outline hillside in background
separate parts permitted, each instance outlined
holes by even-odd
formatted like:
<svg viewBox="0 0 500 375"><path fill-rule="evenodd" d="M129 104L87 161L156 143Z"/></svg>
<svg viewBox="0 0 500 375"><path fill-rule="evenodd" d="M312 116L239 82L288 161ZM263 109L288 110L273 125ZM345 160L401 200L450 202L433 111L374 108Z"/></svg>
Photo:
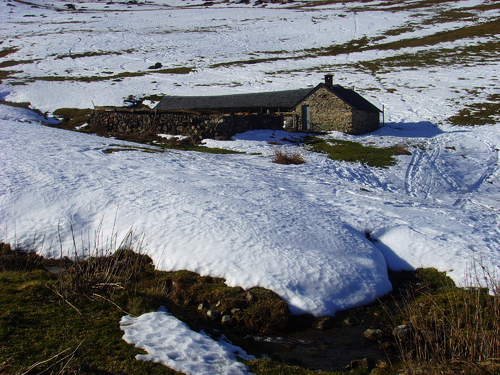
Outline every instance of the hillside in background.
<svg viewBox="0 0 500 375"><path fill-rule="evenodd" d="M492 124L498 119L498 57L499 4L495 1L467 1L316 1L281 3L257 2L247 4L233 1L205 2L193 0L150 2L75 2L71 7L65 2L27 2L5 1L0 5L5 16L2 26L1 62L2 98L11 101L27 101L44 112L63 107L90 108L94 105L121 105L130 94L139 97L158 95L202 95L281 90L313 86L322 81L324 73L333 73L335 83L354 87L379 107L385 106L387 122L443 122L467 125Z"/></svg>

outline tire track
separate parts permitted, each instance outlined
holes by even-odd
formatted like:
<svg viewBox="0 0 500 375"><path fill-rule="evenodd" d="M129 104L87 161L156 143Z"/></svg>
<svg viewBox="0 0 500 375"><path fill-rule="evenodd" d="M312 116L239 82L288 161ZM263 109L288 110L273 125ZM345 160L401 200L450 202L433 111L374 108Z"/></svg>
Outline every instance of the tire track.
<svg viewBox="0 0 500 375"><path fill-rule="evenodd" d="M436 165L436 160L440 157L442 146L440 142L432 145L432 153L428 154L419 150L416 150L408 167L405 177L405 186L406 194L413 197L423 198L428 199L430 196L433 189L436 185L436 177L440 175L439 171Z"/></svg>

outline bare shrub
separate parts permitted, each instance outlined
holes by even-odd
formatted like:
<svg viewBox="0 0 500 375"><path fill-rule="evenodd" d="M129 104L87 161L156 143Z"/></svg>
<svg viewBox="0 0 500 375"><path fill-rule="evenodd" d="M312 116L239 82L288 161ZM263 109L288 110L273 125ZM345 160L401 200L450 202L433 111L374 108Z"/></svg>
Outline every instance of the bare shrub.
<svg viewBox="0 0 500 375"><path fill-rule="evenodd" d="M408 145L404 144L403 142L392 147L391 150L392 150L394 155L411 155L411 153L408 148L409 148Z"/></svg>
<svg viewBox="0 0 500 375"><path fill-rule="evenodd" d="M284 148L279 148L275 147L273 149L272 162L280 164L291 165L289 164L294 164L298 165L306 162L300 150L294 149L296 150L288 150Z"/></svg>

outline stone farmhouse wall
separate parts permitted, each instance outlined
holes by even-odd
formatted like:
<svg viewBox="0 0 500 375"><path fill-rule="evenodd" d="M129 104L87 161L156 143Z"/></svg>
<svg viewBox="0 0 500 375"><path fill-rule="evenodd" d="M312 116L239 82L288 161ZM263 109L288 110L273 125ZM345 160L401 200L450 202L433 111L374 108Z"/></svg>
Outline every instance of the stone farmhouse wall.
<svg viewBox="0 0 500 375"><path fill-rule="evenodd" d="M380 112L373 112L357 110L353 110L352 115L352 127L349 133L356 135L368 133L377 130L380 126Z"/></svg>
<svg viewBox="0 0 500 375"><path fill-rule="evenodd" d="M302 107L308 105L310 110L311 131L328 131L335 130L350 134L361 134L371 132L379 128L379 112L370 112L358 110L354 110L347 104L324 87L319 89L300 103L294 110L293 113L296 117L296 122L298 129L302 129Z"/></svg>
<svg viewBox="0 0 500 375"><path fill-rule="evenodd" d="M117 110L97 110L92 113L89 119L90 128L106 132L131 133L129 132L181 135L189 136L196 140L207 138L222 140L227 140L237 133L258 129L278 129L282 127L283 119L280 115L257 114L253 115L230 116L192 113L170 113L151 111L138 111L134 112L115 109Z"/></svg>

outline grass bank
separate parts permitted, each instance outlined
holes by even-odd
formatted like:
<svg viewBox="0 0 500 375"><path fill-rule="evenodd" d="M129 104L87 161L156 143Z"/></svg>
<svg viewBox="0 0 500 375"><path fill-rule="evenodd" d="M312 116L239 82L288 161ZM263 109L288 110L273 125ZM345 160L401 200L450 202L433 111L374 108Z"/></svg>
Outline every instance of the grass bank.
<svg viewBox="0 0 500 375"><path fill-rule="evenodd" d="M398 145L390 147L381 148L370 146L366 146L356 142L344 140L332 139L326 139L314 136L310 136L305 140L305 144L308 149L312 151L323 153L333 160L352 162L358 162L372 167L387 168L397 164L397 159L393 156L402 155L412 155L404 145Z"/></svg>
<svg viewBox="0 0 500 375"><path fill-rule="evenodd" d="M241 341L248 351L260 354L251 339L245 342L247 334L256 333L283 332L289 328L289 313L287 304L272 291L261 288L253 288L249 290L228 287L222 278L202 277L190 271L164 272L156 270L150 258L127 249L119 249L114 254L77 261L66 259L46 259L35 254L12 249L8 244L0 244L0 350L1 356L0 373L54 373L175 374L172 370L157 364L135 360L135 354L145 354L121 339L123 333L119 327L120 318L125 314L136 316L166 306L173 315L184 321L197 331L204 329L207 333L224 332L236 342ZM231 330L226 329L222 322L207 315L208 308L222 316L226 311L232 314Z"/></svg>
<svg viewBox="0 0 500 375"><path fill-rule="evenodd" d="M150 258L127 249L119 249L113 254L76 261L66 259L45 259L35 254L12 250L9 245L0 244L0 333L0 373L18 373L175 374L170 368L154 363L135 360L135 355L144 353L123 341L119 322L124 313L136 316L165 305L173 315L185 322L195 331L203 330L215 336L222 332L237 345L259 358L265 352L271 359L258 359L245 362L254 374L337 374L341 372L316 371L328 361L328 349L348 364L342 373L365 374L423 373L428 374L500 374L500 302L498 277L487 275L493 295L480 288L457 288L445 274L432 269L420 269L414 272L389 273L395 290L391 294L368 306L338 312L336 317L291 316L285 303L274 292L261 288L248 290L228 287L222 279L198 275L190 271L165 272L156 270ZM228 326L206 314L209 308L221 314L228 311L233 315L234 325ZM362 357L375 348L386 358L364 368ZM352 341L356 335L360 341L353 349L343 344L337 349L333 342ZM276 337L287 338L273 344L256 341L256 337ZM375 338L361 337L367 328L377 333ZM324 355L312 364L308 360L311 355Z"/></svg>

